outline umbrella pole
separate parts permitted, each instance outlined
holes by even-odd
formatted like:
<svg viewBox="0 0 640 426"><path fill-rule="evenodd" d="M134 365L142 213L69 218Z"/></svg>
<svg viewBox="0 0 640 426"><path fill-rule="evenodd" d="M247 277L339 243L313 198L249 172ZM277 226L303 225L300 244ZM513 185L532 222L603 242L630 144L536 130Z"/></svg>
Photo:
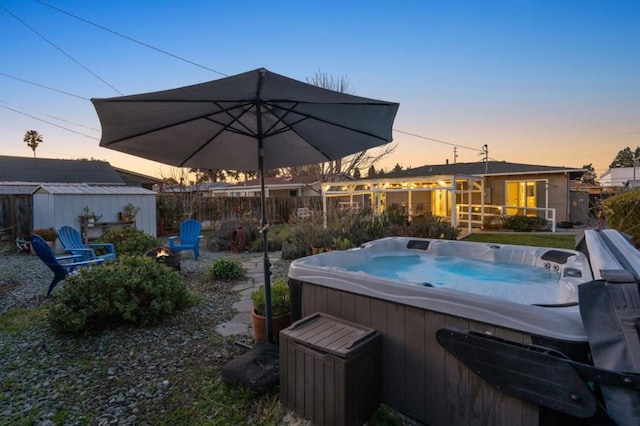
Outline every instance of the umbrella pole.
<svg viewBox="0 0 640 426"><path fill-rule="evenodd" d="M263 162L263 157L260 153L260 161L261 199L262 218L261 221L261 232L263 251L264 283L265 289L265 306L266 328L266 332L269 343L274 343L272 332L272 310L271 293L270 289L271 281L270 263L268 251L268 240L267 236L268 230L268 221L266 213L265 174ZM260 140L260 152L262 153L262 140Z"/></svg>
<svg viewBox="0 0 640 426"><path fill-rule="evenodd" d="M268 230L268 222L266 208L265 173L264 158L264 147L262 123L261 110L261 94L262 82L266 70L262 70L259 74L257 93L256 110L257 126L258 148L258 164L261 186L261 208L262 212L261 227L261 231L263 251L264 284L265 290L265 309L266 329L267 339L268 343L274 343L272 332L272 313L271 288L271 278L270 265L268 250L268 240L267 236Z"/></svg>

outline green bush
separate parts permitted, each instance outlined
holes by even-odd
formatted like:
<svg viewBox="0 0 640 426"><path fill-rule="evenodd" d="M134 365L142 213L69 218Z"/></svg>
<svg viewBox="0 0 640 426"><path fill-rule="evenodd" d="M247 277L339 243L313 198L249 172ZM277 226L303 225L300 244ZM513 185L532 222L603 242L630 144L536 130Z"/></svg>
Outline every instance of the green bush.
<svg viewBox="0 0 640 426"><path fill-rule="evenodd" d="M412 237L421 238L431 238L455 240L460 232L457 228L453 227L440 216L432 216L425 218L415 218L408 226L407 235Z"/></svg>
<svg viewBox="0 0 640 426"><path fill-rule="evenodd" d="M291 311L290 304L290 294L288 285L286 280L282 279L272 283L270 287L271 291L271 312L273 316L283 315ZM265 316L266 303L265 298L266 294L264 284L251 294L254 309L257 315Z"/></svg>
<svg viewBox="0 0 640 426"><path fill-rule="evenodd" d="M243 277L245 272L243 267L235 260L221 258L214 261L211 267L207 270L207 274L210 278L215 279L229 281L235 280Z"/></svg>
<svg viewBox="0 0 640 426"><path fill-rule="evenodd" d="M283 240L281 258L287 260L294 260L308 255L309 254L306 240L303 229L297 226L290 230L287 236Z"/></svg>
<svg viewBox="0 0 640 426"><path fill-rule="evenodd" d="M533 230L545 229L548 225L548 221L544 218L536 216L512 215L514 216L504 216L502 220L502 225L504 228L519 232L529 232Z"/></svg>
<svg viewBox="0 0 640 426"><path fill-rule="evenodd" d="M385 237L385 223L387 223L385 216L379 216L373 215L370 209L364 209L355 214L348 216L343 226L343 234L342 236L350 240L356 247L363 243Z"/></svg>
<svg viewBox="0 0 640 426"><path fill-rule="evenodd" d="M636 243L640 243L640 190L636 189L613 196L605 200L603 204L604 213L607 223L610 228L616 229L631 236Z"/></svg>
<svg viewBox="0 0 640 426"><path fill-rule="evenodd" d="M245 239L245 249L248 250L251 248L255 241L259 239L259 235L258 231L259 225L258 221L250 218L233 218L221 220L216 222L214 227L206 232L207 236L207 249L211 251L229 251L231 248L231 238L234 230L241 227L243 228Z"/></svg>
<svg viewBox="0 0 640 426"><path fill-rule="evenodd" d="M158 239L139 230L133 226L126 226L105 231L102 236L98 239L98 242L109 243L113 243L117 256L126 255L140 255L151 249L162 245Z"/></svg>
<svg viewBox="0 0 640 426"><path fill-rule="evenodd" d="M120 255L116 260L95 267L81 269L77 274L69 276L60 290L56 295L48 314L49 323L55 332L78 334L105 327L111 324L117 325L126 323L145 326L157 323L165 316L188 304L190 297L182 278L177 271L156 262L150 257Z"/></svg>

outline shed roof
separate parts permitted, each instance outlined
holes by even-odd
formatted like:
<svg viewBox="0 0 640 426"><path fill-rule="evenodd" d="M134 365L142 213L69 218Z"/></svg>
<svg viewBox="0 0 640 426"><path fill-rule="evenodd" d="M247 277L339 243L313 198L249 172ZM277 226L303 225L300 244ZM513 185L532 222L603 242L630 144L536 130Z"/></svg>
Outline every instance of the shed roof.
<svg viewBox="0 0 640 426"><path fill-rule="evenodd" d="M32 194L35 189L40 186L32 183L10 182L0 182L0 194L5 195L7 194L12 195L28 195Z"/></svg>
<svg viewBox="0 0 640 426"><path fill-rule="evenodd" d="M16 181L36 183L79 183L101 185L124 185L124 181L108 162L92 160L77 160L51 159L24 157L0 156L0 182L9 182Z"/></svg>
<svg viewBox="0 0 640 426"><path fill-rule="evenodd" d="M141 187L123 186L100 186L78 185L40 185L33 193L44 193L55 194L74 195L78 194L87 195L156 195L155 191L149 190Z"/></svg>

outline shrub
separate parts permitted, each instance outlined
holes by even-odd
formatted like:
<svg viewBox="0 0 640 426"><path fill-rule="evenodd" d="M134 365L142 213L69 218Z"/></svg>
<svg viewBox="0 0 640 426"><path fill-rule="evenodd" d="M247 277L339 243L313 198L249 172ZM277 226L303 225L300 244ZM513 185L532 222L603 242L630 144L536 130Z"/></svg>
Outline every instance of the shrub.
<svg viewBox="0 0 640 426"><path fill-rule="evenodd" d="M49 324L56 332L78 334L105 327L111 324L121 324L126 323L144 326L156 324L166 315L172 313L189 302L189 294L181 276L177 271L158 263L154 259L147 257L119 255L118 259L99 266L80 270L77 274L69 276L61 289L56 295L48 315Z"/></svg>
<svg viewBox="0 0 640 426"><path fill-rule="evenodd" d="M505 228L510 229L514 231L521 232L529 232L535 229L535 230L546 227L548 226L548 222L545 218L534 216L512 215L514 216L504 216L502 223Z"/></svg>
<svg viewBox="0 0 640 426"><path fill-rule="evenodd" d="M291 311L290 304L290 297L289 288L286 280L282 279L274 282L270 285L271 295L271 312L273 316L283 315ZM254 309L257 315L262 316L266 316L266 305L265 298L266 294L264 284L251 294Z"/></svg>
<svg viewBox="0 0 640 426"><path fill-rule="evenodd" d="M212 266L207 270L207 274L210 278L222 280L229 281L235 280L243 277L245 272L243 268L237 261L228 259L218 259L214 261Z"/></svg>
<svg viewBox="0 0 640 426"><path fill-rule="evenodd" d="M343 225L343 236L350 240L356 247L363 243L381 238L384 236L385 221L386 221L384 216L379 217L372 214L371 209L364 209L355 214L351 215L347 217L346 221Z"/></svg>
<svg viewBox="0 0 640 426"><path fill-rule="evenodd" d="M410 236L418 238L427 238L448 239L453 240L457 238L460 232L457 228L453 227L440 216L433 216L425 218L417 218L409 224L407 234Z"/></svg>
<svg viewBox="0 0 640 426"><path fill-rule="evenodd" d="M505 228L504 223L506 216L491 216L485 217L483 224L483 229L487 229L496 230L503 228Z"/></svg>
<svg viewBox="0 0 640 426"><path fill-rule="evenodd" d="M230 242L233 231L242 226L245 236L245 249L251 248L254 241L259 239L258 227L259 225L257 221L250 218L232 218L221 220L216 222L214 227L207 231L207 249L211 251L226 251L230 250Z"/></svg>
<svg viewBox="0 0 640 426"><path fill-rule="evenodd" d="M123 255L140 255L151 249L161 245L159 239L147 234L133 226L126 226L105 231L101 237L96 241L106 243L113 243L116 252L118 256Z"/></svg>
<svg viewBox="0 0 640 426"><path fill-rule="evenodd" d="M350 240L344 237L335 237L333 243L333 247L337 250L347 250L354 247Z"/></svg>
<svg viewBox="0 0 640 426"><path fill-rule="evenodd" d="M287 260L292 260L303 257L308 255L308 248L303 229L296 227L291 229L287 236L283 239L281 258Z"/></svg>
<svg viewBox="0 0 640 426"><path fill-rule="evenodd" d="M616 229L631 236L636 243L640 242L640 190L632 190L609 198L604 201L603 207L606 220L609 227Z"/></svg>

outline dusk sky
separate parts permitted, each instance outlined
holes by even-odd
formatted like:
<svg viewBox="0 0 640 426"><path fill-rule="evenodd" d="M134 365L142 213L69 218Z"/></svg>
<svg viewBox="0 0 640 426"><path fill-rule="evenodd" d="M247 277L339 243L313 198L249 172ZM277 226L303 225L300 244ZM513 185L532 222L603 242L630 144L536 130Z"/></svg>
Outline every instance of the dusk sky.
<svg viewBox="0 0 640 426"><path fill-rule="evenodd" d="M577 168L592 162L599 177L622 148L640 146L640 1L537 0L487 1L295 1L113 0L107 1L53 0L0 0L0 155L34 156L22 139L26 130L35 129L45 137L35 154L40 158L91 158L108 161L114 166L155 176L170 175L169 167L99 147L100 123L89 99L156 91L204 82L262 67L303 82L319 72L338 78L345 76L356 95L401 103L392 134L398 149L379 165L389 170L397 163L404 167L453 162L457 146L457 163L482 161L481 148L486 143L492 160Z"/></svg>

